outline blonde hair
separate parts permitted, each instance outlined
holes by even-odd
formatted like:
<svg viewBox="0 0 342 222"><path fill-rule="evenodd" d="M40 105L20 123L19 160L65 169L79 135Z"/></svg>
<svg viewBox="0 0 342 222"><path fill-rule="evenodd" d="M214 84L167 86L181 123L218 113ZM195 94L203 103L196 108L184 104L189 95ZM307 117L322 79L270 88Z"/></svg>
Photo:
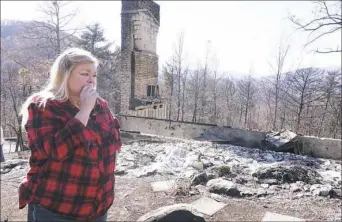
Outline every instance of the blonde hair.
<svg viewBox="0 0 342 222"><path fill-rule="evenodd" d="M38 92L31 95L23 104L21 109L22 121L22 127L26 124L28 117L28 107L34 98L38 98L39 102L39 106L45 107L47 100L51 99L54 100L65 101L69 99L69 94L67 85L70 75L73 70L78 64L87 63L93 63L97 68L98 64L98 60L89 52L85 50L78 48L69 48L59 55L53 64L50 70L50 78L46 87L42 90Z"/></svg>

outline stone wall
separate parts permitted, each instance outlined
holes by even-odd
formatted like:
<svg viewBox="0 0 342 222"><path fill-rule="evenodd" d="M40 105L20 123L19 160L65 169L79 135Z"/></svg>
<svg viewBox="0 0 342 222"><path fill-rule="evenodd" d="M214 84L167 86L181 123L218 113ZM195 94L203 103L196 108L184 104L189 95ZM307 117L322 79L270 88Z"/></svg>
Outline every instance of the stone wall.
<svg viewBox="0 0 342 222"><path fill-rule="evenodd" d="M160 6L151 0L133 0L135 1L129 0L122 0L122 11L132 11L142 9L147 9L158 22L159 24L160 22Z"/></svg>
<svg viewBox="0 0 342 222"><path fill-rule="evenodd" d="M151 118L122 115L120 118L122 130L131 131L138 131L142 133L163 136L190 139L204 140L205 139L213 141L225 141L231 144L252 148L259 148L263 149L262 141L265 137L265 133L263 132L250 131L239 129L230 128L207 124L198 124L183 122L178 122ZM305 136L299 136L298 138L301 148L296 151L300 154L324 158L341 159L341 140L337 139L320 138Z"/></svg>
<svg viewBox="0 0 342 222"><path fill-rule="evenodd" d="M132 81L130 69L131 69L131 58L130 60L131 55L130 51L126 50L122 50L121 53L121 62L120 83L120 90L121 94L120 99L120 104L119 113L126 113L124 112L130 109L130 108L132 96L131 89L131 81Z"/></svg>
<svg viewBox="0 0 342 222"><path fill-rule="evenodd" d="M133 116L123 115L120 117L121 125L122 129L128 131L138 131L143 133L163 136L190 139L205 140L206 138L217 141L225 141L230 143L236 145L253 148L262 148L261 140L265 137L265 134L261 132L251 131L247 131L243 130L224 127L219 127L215 125L209 124L196 124L192 123L171 121L151 118L139 117Z"/></svg>
<svg viewBox="0 0 342 222"><path fill-rule="evenodd" d="M146 97L147 95L147 85L157 85L158 83L158 57L156 54L145 52L134 52L135 60L135 97L140 99Z"/></svg>
<svg viewBox="0 0 342 222"><path fill-rule="evenodd" d="M152 53L156 53L156 48L157 36L159 28L159 24L157 22L146 9L141 11L133 11L131 12L133 33L134 43L134 50L142 51L147 51Z"/></svg>
<svg viewBox="0 0 342 222"><path fill-rule="evenodd" d="M131 88L132 74L131 76L132 68L132 64L131 60L133 48L133 36L131 30L131 19L129 14L122 14L121 17L121 54L120 77L120 86L121 96L120 113L121 113L130 108L132 95ZM122 6L124 9L124 2L122 2Z"/></svg>
<svg viewBox="0 0 342 222"><path fill-rule="evenodd" d="M340 139L322 138L315 137L309 136L299 136L300 145L301 149L298 150L298 152L304 155L311 155L315 156L320 157L335 159L342 159L341 146L342 141Z"/></svg>

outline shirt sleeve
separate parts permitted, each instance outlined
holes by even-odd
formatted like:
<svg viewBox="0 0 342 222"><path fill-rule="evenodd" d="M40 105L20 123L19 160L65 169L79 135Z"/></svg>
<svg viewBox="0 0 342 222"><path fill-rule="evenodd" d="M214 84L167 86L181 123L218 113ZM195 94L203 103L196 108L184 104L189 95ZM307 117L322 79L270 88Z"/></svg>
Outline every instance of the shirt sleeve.
<svg viewBox="0 0 342 222"><path fill-rule="evenodd" d="M121 140L120 131L120 124L118 119L114 117L112 113L110 111L110 116L111 114L112 118L111 120L113 125L115 137L117 142L116 145L116 150L120 151L121 149L122 144Z"/></svg>
<svg viewBox="0 0 342 222"><path fill-rule="evenodd" d="M114 134L116 150L120 151L121 149L122 144L121 140L120 131L120 123L118 119L114 116L112 112L109 108L107 104L105 104L105 107L109 116L110 123L113 130L113 134Z"/></svg>
<svg viewBox="0 0 342 222"><path fill-rule="evenodd" d="M96 135L86 127L76 118L71 118L69 121L65 122L57 115L51 111L51 107L39 108L33 102L28 108L28 120L25 126L27 133L30 146L32 146L42 152L48 158L58 161L62 161L72 156L76 148L82 146L86 149L87 145L90 140L96 139Z"/></svg>

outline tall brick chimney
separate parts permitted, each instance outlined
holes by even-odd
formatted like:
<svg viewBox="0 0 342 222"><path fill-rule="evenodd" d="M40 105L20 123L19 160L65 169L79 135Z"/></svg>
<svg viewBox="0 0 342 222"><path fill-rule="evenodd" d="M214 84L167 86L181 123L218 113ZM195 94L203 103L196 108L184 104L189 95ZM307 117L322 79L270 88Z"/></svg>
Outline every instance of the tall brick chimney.
<svg viewBox="0 0 342 222"><path fill-rule="evenodd" d="M160 23L160 6L151 0L138 0L136 1L122 0L121 19L121 98L120 113L124 114L129 110L133 110L138 106L145 105L160 101L159 97L158 76L158 57L156 53L157 34L158 34Z"/></svg>

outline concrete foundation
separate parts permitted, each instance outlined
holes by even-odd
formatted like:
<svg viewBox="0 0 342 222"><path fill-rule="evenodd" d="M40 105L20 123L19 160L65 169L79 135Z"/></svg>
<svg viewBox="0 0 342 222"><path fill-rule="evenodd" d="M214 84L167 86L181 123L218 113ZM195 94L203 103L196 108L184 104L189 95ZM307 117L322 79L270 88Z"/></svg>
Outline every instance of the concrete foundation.
<svg viewBox="0 0 342 222"><path fill-rule="evenodd" d="M335 159L342 159L341 149L341 145L342 141L340 139L322 138L315 137L309 136L299 136L298 139L300 143L300 148L298 149L298 153L305 155L307 155L326 158Z"/></svg>
<svg viewBox="0 0 342 222"><path fill-rule="evenodd" d="M187 139L208 140L222 142L226 142L231 144L253 148L262 148L261 140L265 137L265 133L224 127L220 127L215 125L203 124L198 124L183 122L179 122L157 119L141 117L127 116L122 115L120 120L121 120L122 129L129 131L138 131L142 133L158 135L162 136L182 138Z"/></svg>

